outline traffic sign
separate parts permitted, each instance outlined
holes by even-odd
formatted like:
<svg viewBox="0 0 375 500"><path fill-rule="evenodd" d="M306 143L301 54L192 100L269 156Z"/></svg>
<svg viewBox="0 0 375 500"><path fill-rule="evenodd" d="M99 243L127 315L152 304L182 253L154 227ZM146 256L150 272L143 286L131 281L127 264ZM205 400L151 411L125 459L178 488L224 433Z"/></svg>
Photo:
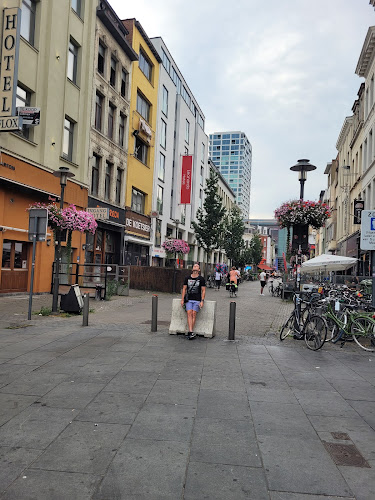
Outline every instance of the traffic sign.
<svg viewBox="0 0 375 500"><path fill-rule="evenodd" d="M375 211L367 210L363 210L361 220L361 235L360 248L363 250L371 250L375 251Z"/></svg>

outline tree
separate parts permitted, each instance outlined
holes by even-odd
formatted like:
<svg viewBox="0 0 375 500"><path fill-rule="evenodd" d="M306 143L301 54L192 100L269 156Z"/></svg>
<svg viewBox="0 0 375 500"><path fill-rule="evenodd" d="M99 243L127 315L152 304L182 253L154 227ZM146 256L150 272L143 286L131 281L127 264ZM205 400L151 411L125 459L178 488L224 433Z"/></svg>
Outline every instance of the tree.
<svg viewBox="0 0 375 500"><path fill-rule="evenodd" d="M252 257L252 253L251 248L247 247L243 249L240 255L239 259L237 263L242 269L245 265L250 264L253 262Z"/></svg>
<svg viewBox="0 0 375 500"><path fill-rule="evenodd" d="M250 243L250 247L252 255L252 261L257 267L260 262L261 262L262 258L262 241L259 235L258 233L254 234L252 239Z"/></svg>
<svg viewBox="0 0 375 500"><path fill-rule="evenodd" d="M211 169L209 178L206 181L206 186L204 190L205 196L203 204L203 209L199 208L196 215L197 222L193 221L192 224L198 244L206 251L206 263L208 263L209 254L216 248L219 248L222 234L223 221L226 211L222 204L222 199L217 190L218 178L218 174Z"/></svg>
<svg viewBox="0 0 375 500"><path fill-rule="evenodd" d="M239 265L241 253L244 247L243 235L245 230L245 226L242 218L241 211L237 205L234 205L225 218L225 225L223 239L223 246L229 259L231 260L233 265Z"/></svg>

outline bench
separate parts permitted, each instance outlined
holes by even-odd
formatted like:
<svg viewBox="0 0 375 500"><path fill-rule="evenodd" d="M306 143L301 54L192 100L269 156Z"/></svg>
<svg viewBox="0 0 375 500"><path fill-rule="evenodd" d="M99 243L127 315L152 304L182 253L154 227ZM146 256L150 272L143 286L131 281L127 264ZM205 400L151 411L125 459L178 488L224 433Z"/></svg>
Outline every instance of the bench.
<svg viewBox="0 0 375 500"><path fill-rule="evenodd" d="M205 301L204 306L197 315L194 332L198 335L208 338L214 337L216 332L216 301ZM169 329L169 334L185 333L188 331L187 314L185 310L181 305L181 299L173 299L171 321Z"/></svg>

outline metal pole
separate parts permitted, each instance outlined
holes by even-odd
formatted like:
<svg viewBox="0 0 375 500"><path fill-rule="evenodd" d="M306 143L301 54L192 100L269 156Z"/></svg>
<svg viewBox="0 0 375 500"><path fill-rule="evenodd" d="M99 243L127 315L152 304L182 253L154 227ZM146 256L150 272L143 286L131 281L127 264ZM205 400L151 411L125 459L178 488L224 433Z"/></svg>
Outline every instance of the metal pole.
<svg viewBox="0 0 375 500"><path fill-rule="evenodd" d="M52 313L58 313L58 303L59 281L60 260L61 258L61 230L56 230L56 235L58 238L57 249L55 245L55 271L53 291ZM63 209L64 199L64 195L65 185L60 183L61 187L60 209Z"/></svg>
<svg viewBox="0 0 375 500"><path fill-rule="evenodd" d="M304 195L304 187L305 179L301 179L303 180L300 180L300 200L303 201Z"/></svg>
<svg viewBox="0 0 375 500"><path fill-rule="evenodd" d="M372 306L375 307L375 251L373 250L371 250L371 256L372 282Z"/></svg>
<svg viewBox="0 0 375 500"><path fill-rule="evenodd" d="M157 332L157 323L158 303L158 297L157 295L153 295L152 298L152 309L151 328L151 332Z"/></svg>
<svg viewBox="0 0 375 500"><path fill-rule="evenodd" d="M83 297L83 326L88 326L89 308L89 295L87 292Z"/></svg>
<svg viewBox="0 0 375 500"><path fill-rule="evenodd" d="M236 302L232 301L230 303L229 323L229 329L228 340L235 340L235 327L236 307Z"/></svg>
<svg viewBox="0 0 375 500"><path fill-rule="evenodd" d="M35 263L36 245L36 241L37 225L38 219L36 216L34 219L33 240L32 261L31 275L30 284L29 305L28 310L28 320L31 320L32 306L33 289L34 279Z"/></svg>

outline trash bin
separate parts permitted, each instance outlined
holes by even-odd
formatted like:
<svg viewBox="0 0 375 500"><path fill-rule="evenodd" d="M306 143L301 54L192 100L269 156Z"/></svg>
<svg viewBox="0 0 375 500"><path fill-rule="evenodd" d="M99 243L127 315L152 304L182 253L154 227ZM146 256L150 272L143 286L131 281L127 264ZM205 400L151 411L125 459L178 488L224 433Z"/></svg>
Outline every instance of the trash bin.
<svg viewBox="0 0 375 500"><path fill-rule="evenodd" d="M83 299L80 290L79 285L72 285L68 293L61 295L60 308L61 309L66 312L80 313L83 307Z"/></svg>

